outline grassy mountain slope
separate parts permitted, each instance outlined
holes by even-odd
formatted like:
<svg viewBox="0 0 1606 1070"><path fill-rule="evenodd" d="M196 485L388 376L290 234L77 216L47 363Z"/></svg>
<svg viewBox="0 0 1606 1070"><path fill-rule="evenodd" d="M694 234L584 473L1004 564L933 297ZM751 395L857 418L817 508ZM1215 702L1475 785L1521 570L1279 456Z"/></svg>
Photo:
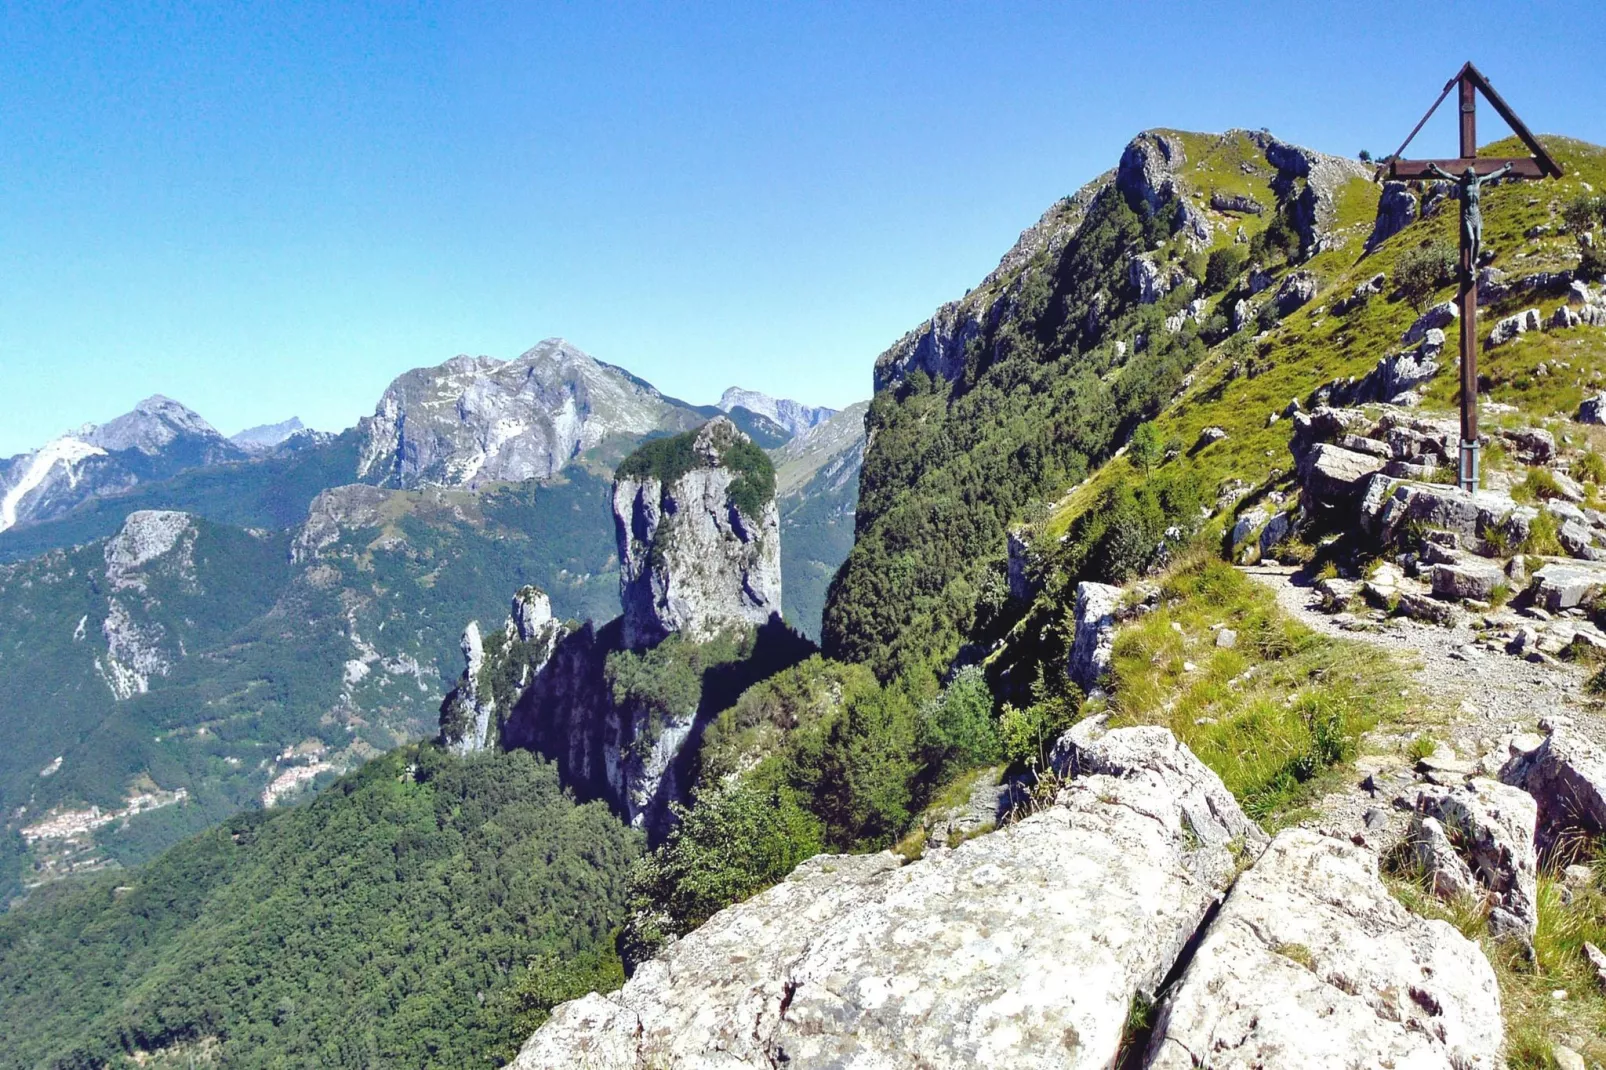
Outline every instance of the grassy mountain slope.
<svg viewBox="0 0 1606 1070"><path fill-rule="evenodd" d="M1114 451L1132 427L1166 405L1190 369L1206 357L1205 317L1187 317L1174 333L1165 320L1185 311L1196 292L1184 279L1203 277L1208 259L1201 239L1180 225L1185 210L1222 226L1209 232L1214 245L1231 244L1240 227L1248 240L1277 225L1287 235L1306 186L1281 182L1266 158L1265 137L1238 131L1217 138L1168 132L1148 135L1150 145L1183 146L1187 160L1162 187L1139 169L1137 178L1105 175L1051 209L982 285L897 344L879 359L853 551L833 584L824 619L824 645L833 656L870 661L881 675L941 671L969 637L985 638L1001 604L1004 531L1035 500L1086 475ZM1340 218L1367 216L1376 193L1357 179L1340 186ZM1210 212L1211 196L1250 188L1261 214ZM1136 269L1140 260L1161 283L1145 286ZM1252 177L1243 168L1258 153Z"/></svg>

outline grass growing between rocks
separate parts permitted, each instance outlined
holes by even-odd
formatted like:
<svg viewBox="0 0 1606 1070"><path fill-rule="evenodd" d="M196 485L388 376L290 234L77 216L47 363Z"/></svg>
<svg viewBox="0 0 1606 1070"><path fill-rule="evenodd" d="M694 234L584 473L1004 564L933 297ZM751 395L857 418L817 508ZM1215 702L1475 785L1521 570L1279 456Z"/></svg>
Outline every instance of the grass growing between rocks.
<svg viewBox="0 0 1606 1070"><path fill-rule="evenodd" d="M1212 769L1257 821L1280 825L1294 822L1300 808L1331 783L1338 769L1355 757L1360 736L1382 720L1396 720L1404 713L1402 670L1371 647L1324 637L1288 617L1276 606L1273 595L1224 562L1201 555L1180 563L1163 578L1160 608L1119 631L1114 650L1113 723L1165 725ZM1237 634L1231 645L1218 638L1223 627Z"/></svg>
<svg viewBox="0 0 1606 1070"><path fill-rule="evenodd" d="M1587 1064L1606 1063L1606 983L1598 979L1582 948L1586 941L1606 948L1606 860L1593 863L1589 885L1568 887L1552 874L1541 874L1538 893L1539 919L1534 943L1535 961L1530 963L1521 949L1490 937L1486 931L1487 905L1470 899L1447 904L1433 897L1419 878L1396 876L1389 879L1392 892L1413 912L1448 922L1468 937L1479 941L1495 971L1500 986L1509 1065L1514 1070L1553 1070L1560 1066L1553 1049L1562 1045L1583 1055Z"/></svg>

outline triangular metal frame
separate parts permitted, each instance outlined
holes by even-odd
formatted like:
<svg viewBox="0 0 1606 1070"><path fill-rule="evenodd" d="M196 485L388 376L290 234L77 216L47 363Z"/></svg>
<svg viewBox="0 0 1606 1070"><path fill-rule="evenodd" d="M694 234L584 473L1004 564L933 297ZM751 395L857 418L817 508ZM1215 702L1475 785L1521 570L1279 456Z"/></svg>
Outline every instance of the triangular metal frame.
<svg viewBox="0 0 1606 1070"><path fill-rule="evenodd" d="M1464 80L1470 82L1484 97L1528 149L1542 176L1561 178L1563 171L1523 122L1512 110L1482 73L1469 60L1445 85L1440 95L1396 151L1381 162L1376 177L1380 177L1400 159L1407 148L1456 85Z"/></svg>

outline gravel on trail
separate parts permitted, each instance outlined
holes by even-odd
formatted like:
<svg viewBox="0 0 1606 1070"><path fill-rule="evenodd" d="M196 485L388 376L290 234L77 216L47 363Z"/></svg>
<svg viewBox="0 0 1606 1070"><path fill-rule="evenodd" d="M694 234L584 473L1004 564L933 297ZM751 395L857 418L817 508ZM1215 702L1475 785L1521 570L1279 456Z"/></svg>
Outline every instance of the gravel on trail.
<svg viewBox="0 0 1606 1070"><path fill-rule="evenodd" d="M1466 616L1450 627L1376 613L1332 614L1325 612L1309 578L1296 568L1261 563L1241 570L1273 592L1280 608L1320 634L1374 645L1394 655L1411 673L1414 699L1422 710L1421 723L1383 724L1363 739L1351 783L1315 803L1316 816L1303 823L1341 835L1380 851L1387 851L1404 835L1419 783L1459 781L1469 775L1495 776L1508 757L1508 742L1514 737L1537 733L1541 721L1569 723L1597 741L1606 742L1606 723L1587 701L1584 689L1587 671L1577 664L1551 659L1538 663L1478 644L1479 635ZM1429 734L1440 744L1435 754L1414 763L1405 749L1418 732Z"/></svg>

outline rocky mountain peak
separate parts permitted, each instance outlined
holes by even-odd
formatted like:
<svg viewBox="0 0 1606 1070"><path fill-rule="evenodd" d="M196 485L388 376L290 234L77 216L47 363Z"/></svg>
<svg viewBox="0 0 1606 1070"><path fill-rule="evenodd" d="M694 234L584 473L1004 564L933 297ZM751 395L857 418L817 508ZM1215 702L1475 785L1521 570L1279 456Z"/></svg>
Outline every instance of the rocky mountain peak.
<svg viewBox="0 0 1606 1070"><path fill-rule="evenodd" d="M248 452L223 437L201 416L178 402L159 394L141 401L133 410L101 425L87 424L28 453L0 461L0 532L26 522L48 519L66 513L90 498L120 493L142 482L165 478L188 468L244 459Z"/></svg>
<svg viewBox="0 0 1606 1070"><path fill-rule="evenodd" d="M200 415L177 401L159 394L140 401L132 411L91 429L83 437L90 443L109 451L136 450L147 455L157 455L183 436L217 443L225 454L229 451L227 440Z"/></svg>
<svg viewBox="0 0 1606 1070"><path fill-rule="evenodd" d="M966 346L996 338L1001 326L1033 315L1023 297L1032 282L1054 281L1062 257L1075 254L1084 225L1111 189L1144 217L1163 211L1171 238L1193 252L1209 248L1220 235L1242 230L1244 218L1280 213L1298 234L1301 256L1327 248L1338 221L1338 196L1347 183L1371 178L1364 164L1293 145L1263 131L1230 130L1217 134L1158 129L1141 132L1126 145L1117 166L1053 205L1002 258L997 269L961 299L942 306L930 319L901 338L876 360L874 381L877 392L901 381L916 370L953 382L966 369ZM1154 262L1154 251L1131 247L1096 269L1106 278L1076 326L1085 346L1101 341L1101 331L1131 297L1148 305L1179 288L1194 285L1185 272Z"/></svg>
<svg viewBox="0 0 1606 1070"><path fill-rule="evenodd" d="M550 477L580 454L614 435L641 435L655 430L684 428L696 415L624 370L598 361L561 338L550 338L512 360L460 355L432 368L417 368L398 377L383 394L374 415L361 421L358 477L403 487L430 485L457 486Z"/></svg>
<svg viewBox="0 0 1606 1070"><path fill-rule="evenodd" d="M795 436L802 435L828 420L837 411L824 406L808 406L791 399L778 399L761 392L733 386L724 391L715 406L727 414L739 407L774 421Z"/></svg>
<svg viewBox="0 0 1606 1070"><path fill-rule="evenodd" d="M624 639L628 647L649 646L673 632L702 641L729 627L762 624L781 611L780 540L774 469L768 457L727 418L718 417L693 432L649 442L621 463L616 473L613 504L620 560Z"/></svg>
<svg viewBox="0 0 1606 1070"><path fill-rule="evenodd" d="M304 430L305 426L297 416L277 423L254 426L231 436L230 441L250 453L268 453L297 433Z"/></svg>

